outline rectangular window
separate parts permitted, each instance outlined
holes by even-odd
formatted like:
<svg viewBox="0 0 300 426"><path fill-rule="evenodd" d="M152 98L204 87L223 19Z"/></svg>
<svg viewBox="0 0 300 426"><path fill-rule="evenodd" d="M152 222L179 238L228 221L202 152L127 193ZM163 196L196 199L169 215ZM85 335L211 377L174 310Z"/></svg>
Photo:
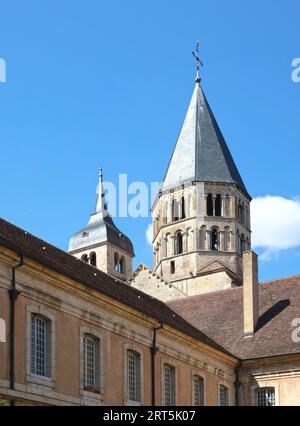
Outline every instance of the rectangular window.
<svg viewBox="0 0 300 426"><path fill-rule="evenodd" d="M99 363L99 340L91 336L86 335L83 339L83 372L84 388L86 389L99 390L99 371L98 367Z"/></svg>
<svg viewBox="0 0 300 426"><path fill-rule="evenodd" d="M204 383L203 378L202 378L198 376L194 376L193 381L193 385L194 389L193 390L194 394L194 398L193 405L196 406L203 406L204 404Z"/></svg>
<svg viewBox="0 0 300 426"><path fill-rule="evenodd" d="M37 315L32 315L31 320L31 373L39 376L46 377L50 377L51 348L50 343L50 321L45 318L41 317Z"/></svg>
<svg viewBox="0 0 300 426"><path fill-rule="evenodd" d="M170 263L170 274L174 274L175 272L175 263L176 262L172 261Z"/></svg>
<svg viewBox="0 0 300 426"><path fill-rule="evenodd" d="M219 402L220 406L228 406L228 388L222 385L219 389Z"/></svg>
<svg viewBox="0 0 300 426"><path fill-rule="evenodd" d="M276 405L275 394L275 389L273 388L261 388L256 391L256 406L274 406Z"/></svg>
<svg viewBox="0 0 300 426"><path fill-rule="evenodd" d="M131 350L127 350L127 386L128 400L140 402L141 400L141 379L140 354Z"/></svg>
<svg viewBox="0 0 300 426"><path fill-rule="evenodd" d="M164 405L167 406L175 406L176 404L176 396L175 398L176 393L175 372L175 368L170 365L166 364L165 366L164 364Z"/></svg>

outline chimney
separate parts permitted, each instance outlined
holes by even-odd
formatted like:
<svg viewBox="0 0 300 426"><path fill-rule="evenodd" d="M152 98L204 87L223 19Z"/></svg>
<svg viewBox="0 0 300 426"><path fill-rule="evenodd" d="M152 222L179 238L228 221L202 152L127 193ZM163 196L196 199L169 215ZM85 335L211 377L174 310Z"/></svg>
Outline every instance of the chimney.
<svg viewBox="0 0 300 426"><path fill-rule="evenodd" d="M252 251L247 251L243 253L243 301L244 323L244 337L249 337L253 336L258 321L259 315L259 306L258 283L258 266L257 255Z"/></svg>

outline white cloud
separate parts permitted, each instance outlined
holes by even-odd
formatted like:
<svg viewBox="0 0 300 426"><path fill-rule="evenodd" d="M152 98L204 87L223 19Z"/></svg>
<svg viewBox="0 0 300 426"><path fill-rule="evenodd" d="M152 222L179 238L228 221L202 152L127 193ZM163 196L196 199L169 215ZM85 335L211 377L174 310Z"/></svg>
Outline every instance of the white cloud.
<svg viewBox="0 0 300 426"><path fill-rule="evenodd" d="M149 224L146 230L146 240L149 245L152 246L153 234L153 229L152 224Z"/></svg>
<svg viewBox="0 0 300 426"><path fill-rule="evenodd" d="M260 259L267 261L277 256L280 251L300 246L300 198L290 199L286 199L280 196L268 196L259 197L253 200L251 204L252 239L252 247L265 249Z"/></svg>

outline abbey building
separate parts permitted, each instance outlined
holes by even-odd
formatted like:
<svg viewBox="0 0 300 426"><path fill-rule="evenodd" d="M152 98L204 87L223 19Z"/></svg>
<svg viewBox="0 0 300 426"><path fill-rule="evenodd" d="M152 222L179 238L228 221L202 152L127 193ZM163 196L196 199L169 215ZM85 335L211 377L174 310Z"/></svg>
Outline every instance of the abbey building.
<svg viewBox="0 0 300 426"><path fill-rule="evenodd" d="M257 257L251 249L251 199L203 91L198 74L193 94L158 195L152 207L154 267L141 264L133 272L132 261L135 254L131 241L118 227L108 211L103 188L103 173L100 169L96 206L85 226L71 237L67 253L0 218L0 400L10 405L192 405L197 406L216 405L300 405L300 275L259 284Z"/></svg>

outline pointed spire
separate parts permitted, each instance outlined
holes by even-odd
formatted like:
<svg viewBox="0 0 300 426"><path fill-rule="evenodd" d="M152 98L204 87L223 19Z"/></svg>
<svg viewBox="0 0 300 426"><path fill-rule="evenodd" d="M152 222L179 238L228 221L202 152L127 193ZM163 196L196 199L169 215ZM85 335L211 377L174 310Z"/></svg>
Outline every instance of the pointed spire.
<svg viewBox="0 0 300 426"><path fill-rule="evenodd" d="M162 191L168 190L189 182L208 182L235 183L248 195L247 191L216 120L201 87L199 74L197 70L196 83L187 113L165 175L162 187Z"/></svg>
<svg viewBox="0 0 300 426"><path fill-rule="evenodd" d="M105 196L103 186L103 172L102 165L100 165L99 174L99 182L97 190L97 196L96 207L95 212L96 214L101 213L105 215L106 213L106 209Z"/></svg>
<svg viewBox="0 0 300 426"><path fill-rule="evenodd" d="M75 234L74 234L69 243L69 252L100 244L107 242L110 242L128 253L132 256L134 256L134 251L132 243L126 235L118 229L107 209L105 198L103 179L103 171L102 166L100 166L99 173L99 182L97 188L97 193L96 206L94 212L92 213L86 226Z"/></svg>

